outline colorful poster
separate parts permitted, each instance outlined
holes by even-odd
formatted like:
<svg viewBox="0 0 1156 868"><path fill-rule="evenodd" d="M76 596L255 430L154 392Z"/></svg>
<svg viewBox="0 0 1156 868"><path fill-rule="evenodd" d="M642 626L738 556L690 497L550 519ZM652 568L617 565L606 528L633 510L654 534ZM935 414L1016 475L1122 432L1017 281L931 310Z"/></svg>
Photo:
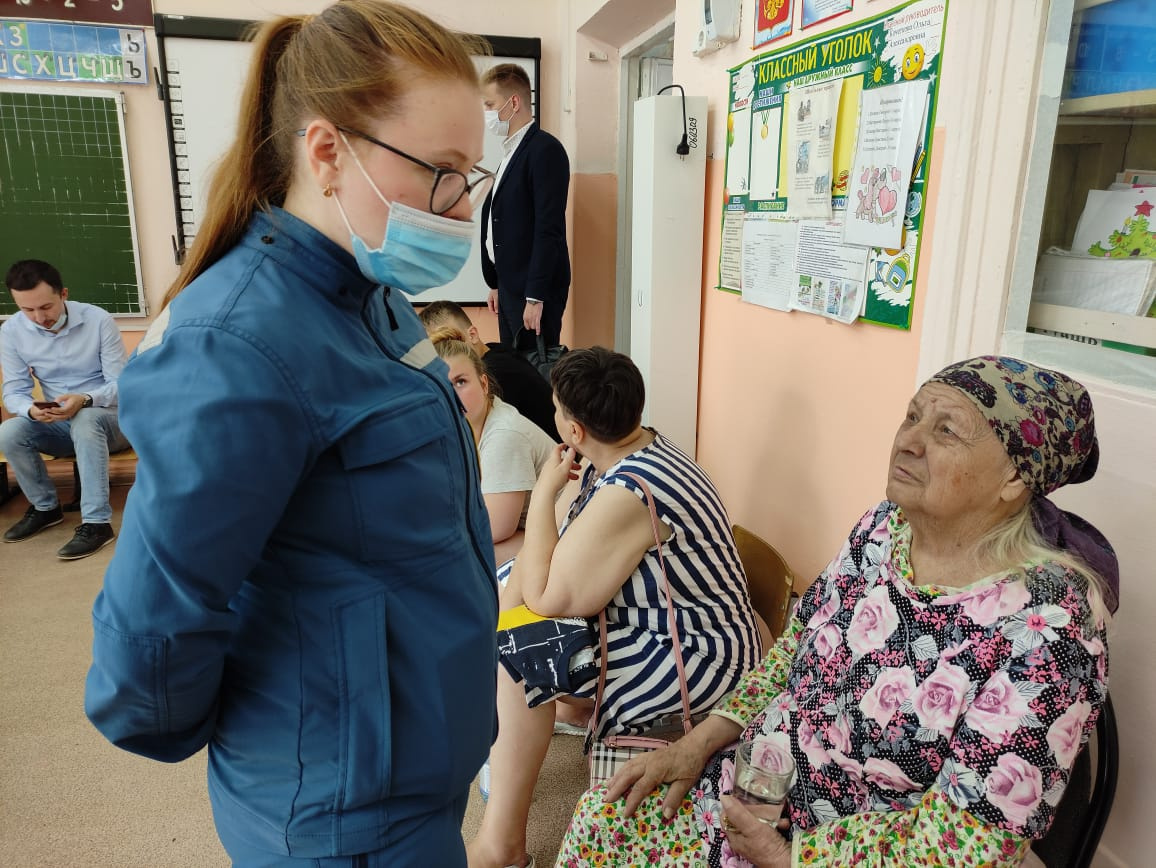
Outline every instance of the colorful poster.
<svg viewBox="0 0 1156 868"><path fill-rule="evenodd" d="M0 78L78 82L108 82L122 84L149 84L144 31L138 28L123 28L76 24L0 19Z"/></svg>
<svg viewBox="0 0 1156 868"><path fill-rule="evenodd" d="M830 173L832 218L842 222L851 184L861 95L893 84L915 81L927 89L926 110L916 140L914 160L906 164L911 178L906 197L895 191L893 211L902 228L898 238L889 236L891 246L869 248L864 320L901 329L910 328L916 271L924 214L923 206L937 106L943 32L947 3L943 0L911 0L877 15L758 56L730 70L725 212L765 213L784 217L792 212L789 180L799 154L793 152L789 132L796 91L817 84L834 84L838 87ZM731 267L732 278L742 269Z"/></svg>
<svg viewBox="0 0 1156 868"><path fill-rule="evenodd" d="M763 114L752 121L751 100L755 84L753 70L744 69L732 76L726 137L727 153L724 198L730 200L736 197L735 204L741 203L749 195L751 182L750 155L752 144L752 127L757 123L761 125L765 120ZM734 210L746 210L740 207Z"/></svg>
<svg viewBox="0 0 1156 868"><path fill-rule="evenodd" d="M793 6L794 0L757 0L754 47L758 47L772 41L788 35L792 32L793 20Z"/></svg>
<svg viewBox="0 0 1156 868"><path fill-rule="evenodd" d="M842 244L843 225L838 221L802 220L798 222L798 243L796 249L797 284L793 289L790 303L792 309L823 316L847 324L859 317L862 311L868 250L860 246Z"/></svg>
<svg viewBox="0 0 1156 868"><path fill-rule="evenodd" d="M782 120L782 109L779 104L772 107L767 107L754 114L749 157L749 197L753 200L774 200L779 196L780 174L780 160Z"/></svg>
<svg viewBox="0 0 1156 868"><path fill-rule="evenodd" d="M734 158L727 161L726 188L733 195L748 195L750 188L750 180L751 114L749 108L730 112L728 119L728 136L729 152Z"/></svg>
<svg viewBox="0 0 1156 868"><path fill-rule="evenodd" d="M802 0L802 18L801 27L806 28L822 22L851 10L853 5L853 0Z"/></svg>
<svg viewBox="0 0 1156 868"><path fill-rule="evenodd" d="M108 24L118 27L132 26L151 27L154 22L151 0L72 0L0 0L0 18L11 16L22 19L53 20Z"/></svg>
<svg viewBox="0 0 1156 868"><path fill-rule="evenodd" d="M787 99L789 176L787 216L794 219L807 218L831 219L832 164L836 117L842 81L836 80L792 89Z"/></svg>
<svg viewBox="0 0 1156 868"><path fill-rule="evenodd" d="M916 80L862 92L856 154L851 177L844 239L846 243L888 248L900 247L902 241L906 205L919 135L923 127L927 98L927 80Z"/></svg>
<svg viewBox="0 0 1156 868"><path fill-rule="evenodd" d="M1116 191L1089 190L1085 208L1078 221L1072 246L1073 252L1102 257L1122 258L1139 257L1156 259L1156 228L1153 224L1153 212L1156 207L1156 196L1150 188L1135 188L1130 190Z"/></svg>

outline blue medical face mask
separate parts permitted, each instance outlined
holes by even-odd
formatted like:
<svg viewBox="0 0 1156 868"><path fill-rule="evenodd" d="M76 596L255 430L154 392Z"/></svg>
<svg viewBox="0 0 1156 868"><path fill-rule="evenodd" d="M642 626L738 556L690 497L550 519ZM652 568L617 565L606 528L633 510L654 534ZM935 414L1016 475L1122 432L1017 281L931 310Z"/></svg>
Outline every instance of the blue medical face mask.
<svg viewBox="0 0 1156 868"><path fill-rule="evenodd" d="M354 162L378 197L389 209L383 240L379 247L372 248L354 232L336 193L334 198L343 221L350 233L354 256L363 275L368 279L397 289L410 296L450 283L461 272L472 251L474 223L449 218L387 200L371 179L354 152L350 149Z"/></svg>

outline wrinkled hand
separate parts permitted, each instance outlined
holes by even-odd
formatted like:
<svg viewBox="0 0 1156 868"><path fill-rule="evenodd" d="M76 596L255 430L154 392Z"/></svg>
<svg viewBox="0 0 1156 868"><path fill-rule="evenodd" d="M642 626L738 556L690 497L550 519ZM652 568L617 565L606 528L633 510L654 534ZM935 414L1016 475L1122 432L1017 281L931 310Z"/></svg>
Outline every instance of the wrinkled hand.
<svg viewBox="0 0 1156 868"><path fill-rule="evenodd" d="M631 816L645 798L656 791L661 784L666 783L670 785L663 801L663 815L668 818L673 817L690 789L700 778L707 759L691 748L683 738L668 746L635 757L619 770L608 782L603 801L607 803L615 801L625 795L623 816Z"/></svg>
<svg viewBox="0 0 1156 868"><path fill-rule="evenodd" d="M732 851L760 868L774 868L791 865L791 847L779 831L788 827L789 821L781 818L774 827L758 817L756 812L733 796L723 795L721 799L724 813L724 826Z"/></svg>
<svg viewBox="0 0 1156 868"><path fill-rule="evenodd" d="M61 407L48 409L44 411L51 417L49 421L56 422L71 420L82 408L85 398L84 394L65 394L54 398Z"/></svg>
<svg viewBox="0 0 1156 868"><path fill-rule="evenodd" d="M492 314L497 315L498 313L498 291L495 289L490 289L487 298L487 307Z"/></svg>
<svg viewBox="0 0 1156 868"><path fill-rule="evenodd" d="M542 303L534 304L527 302L524 309L523 316L523 324L526 329L537 334L541 334L541 328L542 310L544 306Z"/></svg>
<svg viewBox="0 0 1156 868"><path fill-rule="evenodd" d="M557 444L552 451L551 457L545 464L539 475L531 496L546 497L552 502L569 481L576 480L580 472L580 458L571 447L564 444Z"/></svg>

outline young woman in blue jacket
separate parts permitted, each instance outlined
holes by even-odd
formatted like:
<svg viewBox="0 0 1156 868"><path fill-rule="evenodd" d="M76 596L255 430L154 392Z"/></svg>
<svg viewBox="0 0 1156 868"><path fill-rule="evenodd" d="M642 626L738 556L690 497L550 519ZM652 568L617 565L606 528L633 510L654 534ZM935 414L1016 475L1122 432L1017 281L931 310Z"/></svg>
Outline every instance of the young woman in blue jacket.
<svg viewBox="0 0 1156 868"><path fill-rule="evenodd" d="M469 784L485 758L494 732L496 590L489 530L470 432L446 373L405 296L450 282L471 252L472 201L488 192L491 177L474 168L483 151L483 116L470 45L418 13L380 0L343 0L316 16L280 17L261 28L241 107L238 133L213 180L206 216L166 303L121 377L121 424L140 457L116 551L93 611L95 640L85 699L89 718L116 746L174 763L208 746L209 792L221 841L237 866L466 865L460 830Z"/></svg>

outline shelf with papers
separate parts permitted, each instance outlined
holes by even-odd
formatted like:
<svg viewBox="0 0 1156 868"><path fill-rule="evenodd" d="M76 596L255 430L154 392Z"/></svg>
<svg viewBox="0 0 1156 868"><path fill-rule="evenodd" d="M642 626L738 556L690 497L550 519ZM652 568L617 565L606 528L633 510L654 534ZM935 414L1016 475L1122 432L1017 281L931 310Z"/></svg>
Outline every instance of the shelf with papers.
<svg viewBox="0 0 1156 868"><path fill-rule="evenodd" d="M1156 119L1156 88L1103 94L1062 100L1059 107L1059 114L1063 117L1107 117L1137 119Z"/></svg>
<svg viewBox="0 0 1156 868"><path fill-rule="evenodd" d="M1156 348L1156 318L1114 313L1034 302L1029 306L1028 321L1029 327L1067 334L1077 335L1152 348Z"/></svg>

